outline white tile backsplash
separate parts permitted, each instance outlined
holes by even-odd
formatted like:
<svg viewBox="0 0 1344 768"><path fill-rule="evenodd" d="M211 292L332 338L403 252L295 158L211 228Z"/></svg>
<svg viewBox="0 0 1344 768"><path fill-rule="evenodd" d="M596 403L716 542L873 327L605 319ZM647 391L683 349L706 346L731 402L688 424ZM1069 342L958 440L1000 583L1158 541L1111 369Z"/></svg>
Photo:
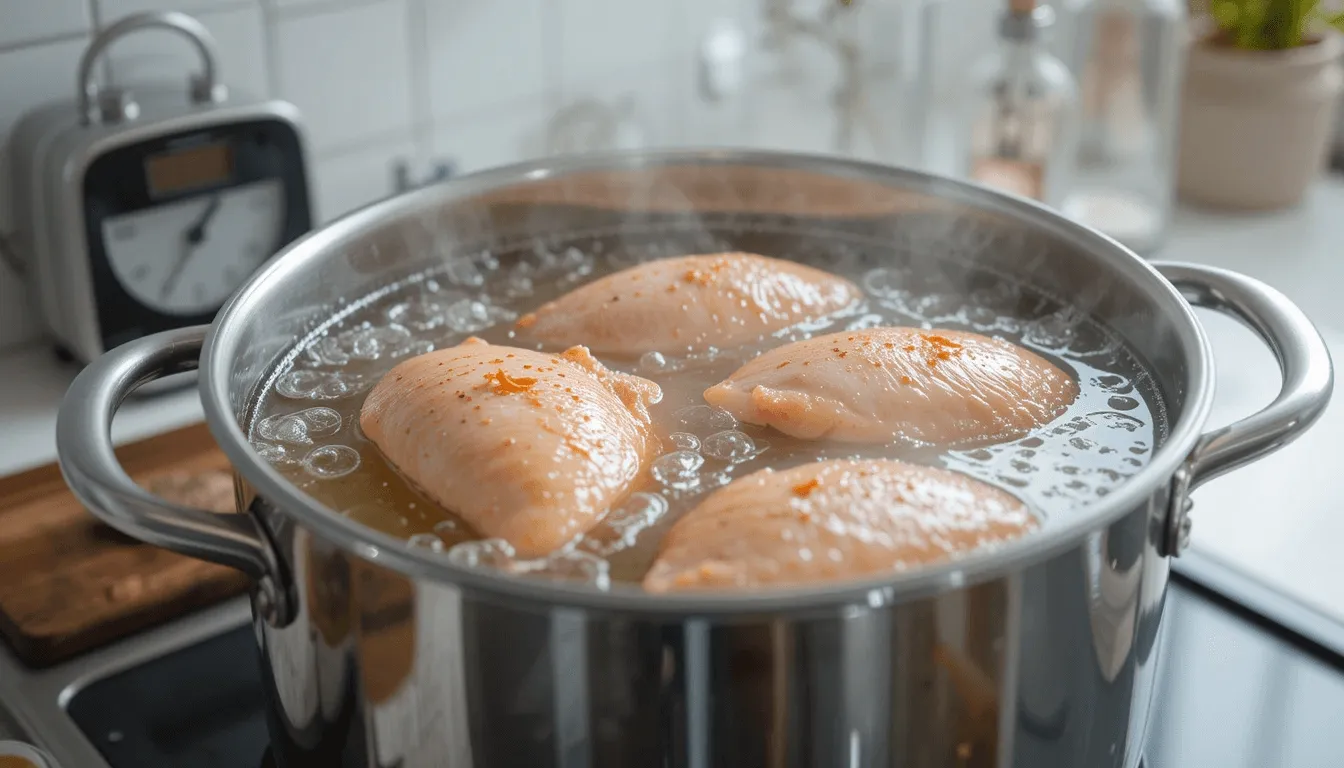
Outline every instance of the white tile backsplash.
<svg viewBox="0 0 1344 768"><path fill-rule="evenodd" d="M705 101L697 87L700 42L717 19L734 19L743 29L750 52L760 49L764 0L327 0L0 0L0 142L20 113L45 100L74 98L74 70L94 22L105 25L138 10L182 10L202 20L219 44L222 80L238 94L286 98L301 110L306 128L315 208L322 222L393 192L393 162L407 159L416 178L440 161L451 161L459 174L547 154L551 121L559 108L588 103L609 109L630 107L629 120L616 139L624 145L664 146L681 144L768 145L825 150L832 138L833 120L826 105L831 62L804 60L805 93L763 95L761 73L745 61L743 92L724 102ZM163 31L145 31L112 46L109 69L120 84L167 80L180 86L197 65L191 47ZM955 69L985 46L993 29L993 0L925 0L947 6L933 51L942 69ZM37 328L24 303L24 288L0 263L0 348L36 338ZM0 234L10 230L7 154L0 148ZM907 5L914 0L866 0L862 7ZM876 22L868 32L880 42L893 34ZM794 0L800 11L831 0Z"/></svg>
<svg viewBox="0 0 1344 768"><path fill-rule="evenodd" d="M307 15L280 17L276 27L278 95L293 102L305 116L312 149L319 153L353 148L371 141L409 136L412 120L411 69L408 55L410 26L406 0L385 0L367 5L337 6Z"/></svg>
<svg viewBox="0 0 1344 768"><path fill-rule="evenodd" d="M0 0L0 49L29 41L83 33L87 33L91 27L88 0Z"/></svg>
<svg viewBox="0 0 1344 768"><path fill-rule="evenodd" d="M505 107L540 102L547 91L547 73L545 23L549 0L511 0L507 3L466 0L436 0L426 5L426 24L417 32L424 36L428 57L429 98L433 116L444 118L459 118Z"/></svg>
<svg viewBox="0 0 1344 768"><path fill-rule="evenodd" d="M179 11L194 15L204 20L199 14L207 11L224 9L248 5L257 5L259 0L95 0L99 11L100 22L105 26L112 23L125 16L135 13L147 11Z"/></svg>
<svg viewBox="0 0 1344 768"><path fill-rule="evenodd" d="M395 191L393 165L399 159L412 160L418 153L412 141L395 141L354 151L321 158L315 165L311 180L313 191L316 221L326 223L350 211L388 196Z"/></svg>
<svg viewBox="0 0 1344 768"><path fill-rule="evenodd" d="M570 89L580 88L595 78L609 77L629 68L655 64L673 58L682 28L679 2L664 0L561 0L563 4L558 33L558 66L561 77L561 86L568 98Z"/></svg>
<svg viewBox="0 0 1344 768"><path fill-rule="evenodd" d="M432 140L432 155L452 162L457 174L469 173L486 168L540 157L546 153L544 138L549 111L539 104L531 104L510 110L495 112L457 121L448 121L437 130Z"/></svg>
<svg viewBox="0 0 1344 768"><path fill-rule="evenodd" d="M234 3L230 7L191 14L207 28L216 44L217 64L220 79L241 97L264 98L269 96L268 58L264 17L259 1L254 0L242 4ZM107 52L112 79L123 87L135 83L167 83L186 91L190 75L201 70L200 56L188 40L170 31L151 29L133 33L114 43Z"/></svg>

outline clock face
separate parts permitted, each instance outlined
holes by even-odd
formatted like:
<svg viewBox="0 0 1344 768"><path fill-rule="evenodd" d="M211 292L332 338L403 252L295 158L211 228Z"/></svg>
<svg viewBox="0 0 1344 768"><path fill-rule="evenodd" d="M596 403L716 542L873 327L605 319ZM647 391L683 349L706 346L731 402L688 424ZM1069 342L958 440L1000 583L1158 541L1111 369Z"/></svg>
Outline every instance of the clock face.
<svg viewBox="0 0 1344 768"><path fill-rule="evenodd" d="M240 185L105 219L102 230L107 257L115 277L135 300L162 314L188 316L214 312L279 247L285 215L285 198L281 180L272 178Z"/></svg>

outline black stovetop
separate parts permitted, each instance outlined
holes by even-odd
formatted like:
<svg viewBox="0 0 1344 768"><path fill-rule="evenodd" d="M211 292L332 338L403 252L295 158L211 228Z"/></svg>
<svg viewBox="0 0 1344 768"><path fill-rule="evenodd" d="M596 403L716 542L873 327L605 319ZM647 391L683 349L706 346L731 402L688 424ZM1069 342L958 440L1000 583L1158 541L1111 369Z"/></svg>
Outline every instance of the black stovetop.
<svg viewBox="0 0 1344 768"><path fill-rule="evenodd" d="M1156 694L1146 762L1147 768L1214 766L1218 768L1337 768L1344 765L1344 740L1337 731L1344 726L1344 656L1198 583L1178 576L1168 594L1165 667ZM245 626L88 686L69 703L69 713L114 768L270 768L259 671L252 629Z"/></svg>

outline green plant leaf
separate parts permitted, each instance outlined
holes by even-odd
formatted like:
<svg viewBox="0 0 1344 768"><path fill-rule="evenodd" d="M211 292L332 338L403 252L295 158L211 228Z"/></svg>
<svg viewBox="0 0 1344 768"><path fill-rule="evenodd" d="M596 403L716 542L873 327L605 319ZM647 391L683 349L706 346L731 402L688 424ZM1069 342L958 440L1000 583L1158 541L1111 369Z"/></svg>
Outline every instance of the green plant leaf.
<svg viewBox="0 0 1344 768"><path fill-rule="evenodd" d="M1340 12L1332 15L1326 16L1325 19L1326 23L1335 29L1343 33L1344 33L1344 12Z"/></svg>

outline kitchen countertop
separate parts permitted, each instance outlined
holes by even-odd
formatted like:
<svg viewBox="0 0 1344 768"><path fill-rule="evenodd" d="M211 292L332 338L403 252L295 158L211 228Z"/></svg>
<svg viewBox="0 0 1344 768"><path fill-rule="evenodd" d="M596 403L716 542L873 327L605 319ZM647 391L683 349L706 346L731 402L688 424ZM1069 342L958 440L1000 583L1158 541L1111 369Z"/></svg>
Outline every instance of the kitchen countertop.
<svg viewBox="0 0 1344 768"><path fill-rule="evenodd" d="M1333 401L1316 427L1292 445L1252 465L1212 481L1195 493L1193 549L1203 555L1235 565L1251 576L1344 623L1344 565L1339 560L1337 543L1344 538L1344 448L1336 440L1344 431L1344 404ZM1324 333L1336 361L1344 361L1344 302L1339 299L1339 287L1344 285L1344 176L1325 177L1299 209L1271 214L1233 215L1184 209L1178 212L1168 244L1155 258L1203 263L1230 268L1267 281L1297 301ZM55 457L54 425L57 406L76 368L59 362L46 347L32 347L0 357L0 376L6 396L0 400L0 476L48 462ZM1215 350L1218 390L1211 429L1267 405L1278 391L1278 369L1271 354L1247 329L1227 318L1200 310ZM114 441L131 441L197 421L202 417L194 387L149 398L129 400L113 424Z"/></svg>

